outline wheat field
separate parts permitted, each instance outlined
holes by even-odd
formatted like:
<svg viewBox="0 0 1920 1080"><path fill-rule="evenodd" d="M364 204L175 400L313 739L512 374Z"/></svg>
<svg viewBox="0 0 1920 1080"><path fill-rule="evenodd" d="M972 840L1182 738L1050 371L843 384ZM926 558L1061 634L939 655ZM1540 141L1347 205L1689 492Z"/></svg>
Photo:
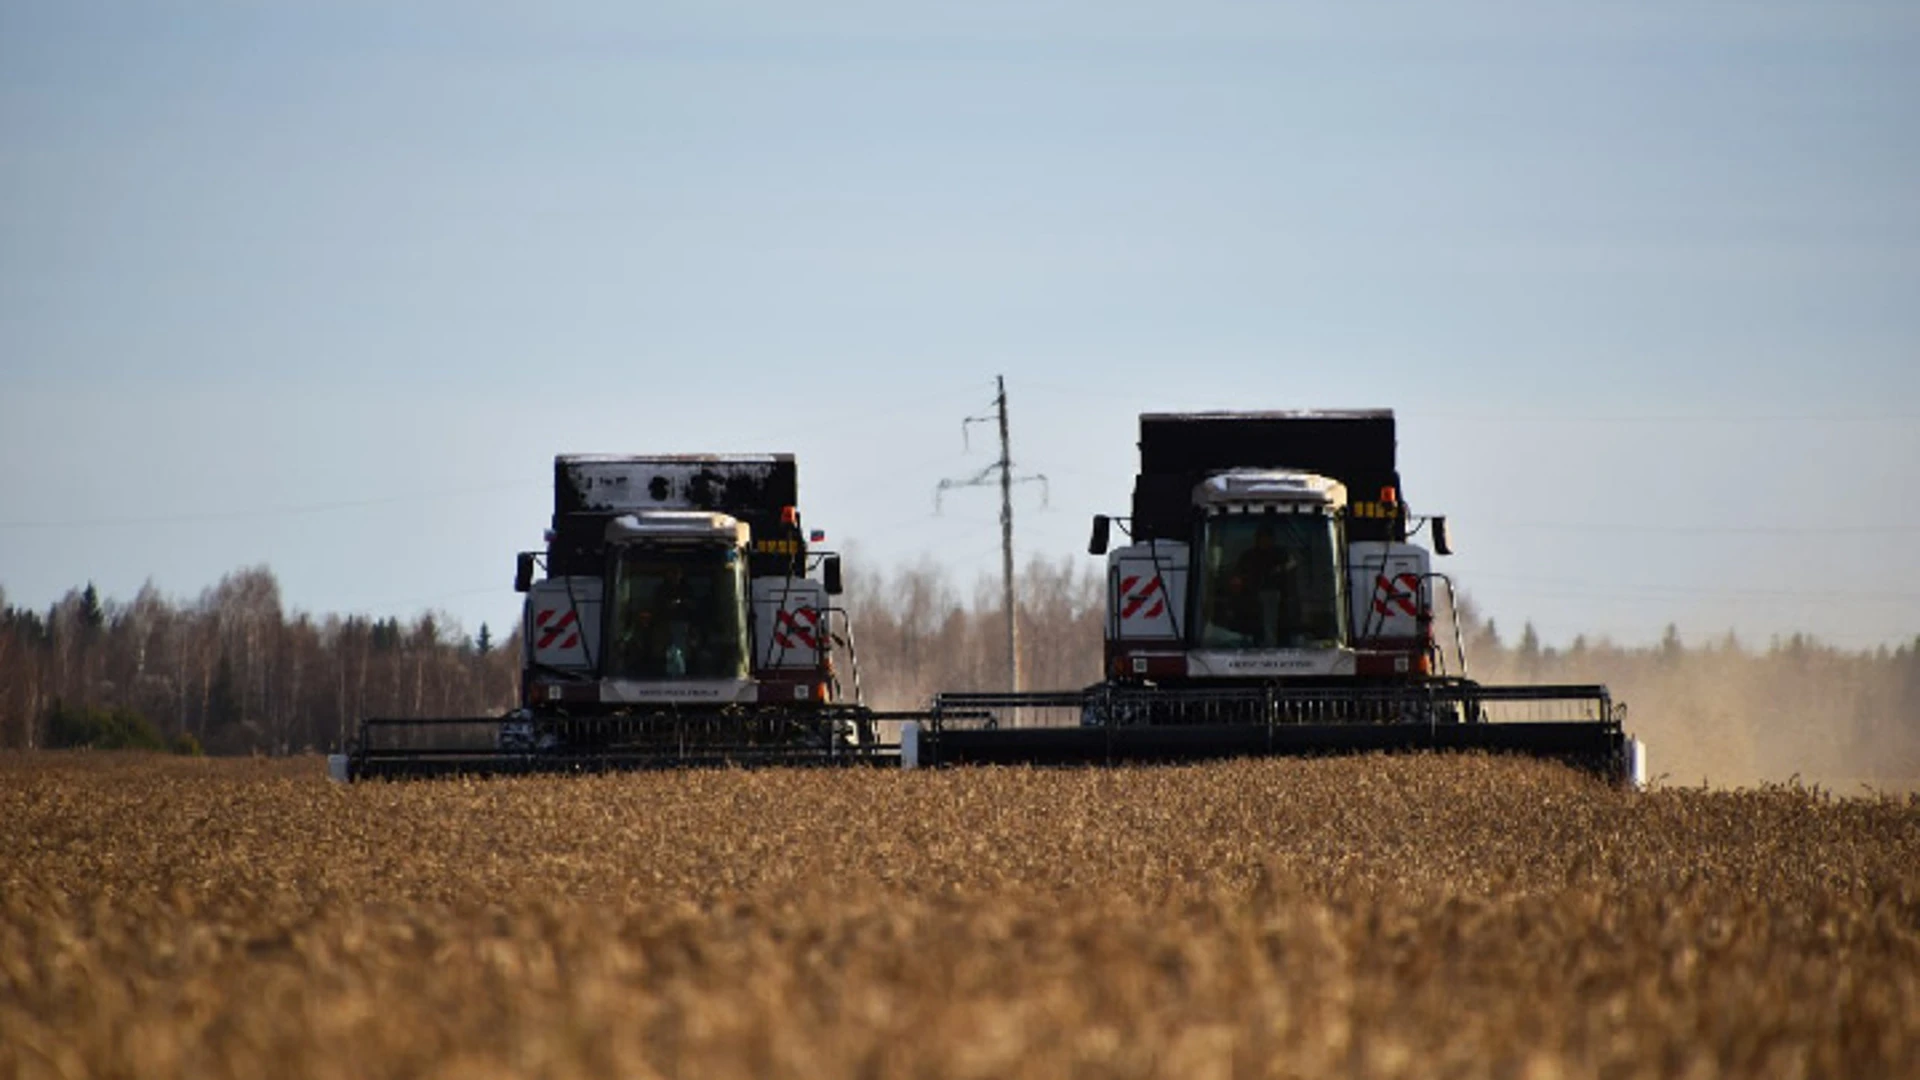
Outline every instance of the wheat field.
<svg viewBox="0 0 1920 1080"><path fill-rule="evenodd" d="M0 1075L26 1077L712 1076L717 1077L1887 1077L1920 1075L1920 796L1840 798L1815 790L1613 792L1551 765L1474 757L1271 761L1132 770L730 771L335 786L317 761L224 761L81 755L0 757Z"/></svg>

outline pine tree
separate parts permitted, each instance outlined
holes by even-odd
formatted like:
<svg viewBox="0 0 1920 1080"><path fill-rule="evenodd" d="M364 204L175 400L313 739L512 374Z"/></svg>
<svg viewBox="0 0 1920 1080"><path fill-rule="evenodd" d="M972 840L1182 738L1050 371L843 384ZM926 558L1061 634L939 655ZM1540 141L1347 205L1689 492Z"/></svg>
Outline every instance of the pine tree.
<svg viewBox="0 0 1920 1080"><path fill-rule="evenodd" d="M236 687L233 666L229 658L223 652L216 668L214 678L209 691L205 729L215 738L242 720L243 714Z"/></svg>
<svg viewBox="0 0 1920 1080"><path fill-rule="evenodd" d="M96 587L90 580L82 591L79 613L81 624L90 632L98 629L104 624L105 616Z"/></svg>
<svg viewBox="0 0 1920 1080"><path fill-rule="evenodd" d="M1684 646L1681 640L1676 624L1670 622L1665 629L1659 647L1659 653L1662 661L1669 663L1677 663L1684 653Z"/></svg>

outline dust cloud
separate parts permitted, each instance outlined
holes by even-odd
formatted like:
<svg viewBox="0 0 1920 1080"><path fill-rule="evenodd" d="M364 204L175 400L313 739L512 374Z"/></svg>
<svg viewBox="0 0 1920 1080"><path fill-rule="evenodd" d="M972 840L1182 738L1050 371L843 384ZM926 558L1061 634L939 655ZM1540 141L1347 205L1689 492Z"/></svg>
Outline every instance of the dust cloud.
<svg viewBox="0 0 1920 1080"><path fill-rule="evenodd" d="M1845 652L1800 635L1753 647L1728 635L1691 645L1674 629L1658 644L1629 646L1577 638L1569 648L1544 648L1529 629L1509 641L1467 601L1460 606L1468 673L1481 683L1605 684L1617 704L1625 704L1625 728L1648 746L1649 775L1670 786L1738 787L1795 781L1843 795L1920 790L1920 638L1897 649ZM956 589L939 567L927 561L859 585L860 649L869 700L890 708L920 708L936 690L1005 689L1004 629L997 575L981 577L971 590ZM1023 570L1019 604L1023 689L1077 689L1100 679L1106 581L1074 560L1034 560ZM1437 626L1452 665L1453 630L1443 607Z"/></svg>
<svg viewBox="0 0 1920 1080"><path fill-rule="evenodd" d="M1673 786L1731 787L1797 781L1843 795L1920 790L1920 641L1895 649L1845 652L1798 634L1754 649L1728 635L1705 645L1685 645L1674 630L1658 645L1628 648L1578 639L1567 649L1540 648L1526 633L1518 644L1504 645L1483 625L1469 654L1473 676L1482 682L1603 683L1625 707L1626 729L1649 746L1649 775Z"/></svg>

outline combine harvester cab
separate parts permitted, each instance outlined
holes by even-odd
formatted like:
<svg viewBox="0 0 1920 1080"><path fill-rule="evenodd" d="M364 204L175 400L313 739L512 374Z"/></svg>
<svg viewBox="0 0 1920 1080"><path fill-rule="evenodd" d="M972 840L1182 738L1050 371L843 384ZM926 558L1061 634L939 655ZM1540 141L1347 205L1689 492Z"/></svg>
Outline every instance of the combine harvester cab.
<svg viewBox="0 0 1920 1080"><path fill-rule="evenodd" d="M807 763L875 759L882 751L873 738L873 713L861 706L848 615L831 599L840 592L839 556L812 549L822 535L803 532L797 506L797 472L791 454L716 456L562 456L556 459L554 513L545 551L520 554L515 585L523 594L521 706L502 718L365 719L350 750L332 763L341 778L636 768L712 764Z"/></svg>
<svg viewBox="0 0 1920 1080"><path fill-rule="evenodd" d="M1487 686L1469 680L1457 623L1444 640L1436 634L1435 587L1451 585L1431 568L1432 554L1449 554L1444 517L1413 517L1401 492L1391 411L1356 412L1152 414L1141 417L1141 466L1127 527L1132 542L1109 551L1113 520L1096 516L1090 552L1108 556L1105 681L1080 692L942 695L935 701L934 718L903 747L903 762L934 763L1097 763L1397 751L1511 752L1559 760L1626 786L1644 783L1644 756L1604 686ZM1410 538L1425 528L1432 551Z"/></svg>

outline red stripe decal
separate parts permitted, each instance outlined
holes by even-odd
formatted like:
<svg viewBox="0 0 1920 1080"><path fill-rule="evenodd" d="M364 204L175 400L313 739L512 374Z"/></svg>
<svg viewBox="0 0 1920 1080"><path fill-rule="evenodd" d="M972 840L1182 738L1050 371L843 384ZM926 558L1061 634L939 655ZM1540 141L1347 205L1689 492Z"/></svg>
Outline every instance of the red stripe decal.
<svg viewBox="0 0 1920 1080"><path fill-rule="evenodd" d="M537 643L536 648L541 650L548 649L567 627L577 622L575 612L570 610L549 626L543 616L550 616L553 612L543 612L536 616L536 622L542 626L544 631ZM560 646L563 649L572 648L578 641L578 633L568 636L567 641Z"/></svg>

